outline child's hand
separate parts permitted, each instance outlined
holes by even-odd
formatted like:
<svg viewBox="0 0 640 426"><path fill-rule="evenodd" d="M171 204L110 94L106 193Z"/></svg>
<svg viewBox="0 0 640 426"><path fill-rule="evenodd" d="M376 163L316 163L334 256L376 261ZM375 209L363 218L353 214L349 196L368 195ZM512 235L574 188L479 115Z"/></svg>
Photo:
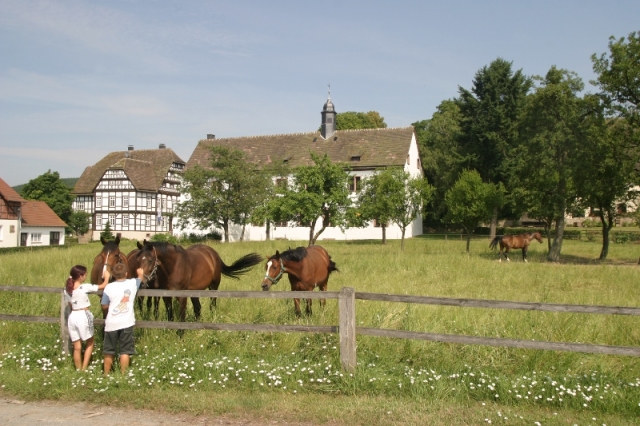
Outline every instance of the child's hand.
<svg viewBox="0 0 640 426"><path fill-rule="evenodd" d="M138 278L142 280L144 277L144 270L142 268L138 268L136 271L138 276Z"/></svg>
<svg viewBox="0 0 640 426"><path fill-rule="evenodd" d="M108 270L105 270L103 273L103 281L109 282L111 275Z"/></svg>

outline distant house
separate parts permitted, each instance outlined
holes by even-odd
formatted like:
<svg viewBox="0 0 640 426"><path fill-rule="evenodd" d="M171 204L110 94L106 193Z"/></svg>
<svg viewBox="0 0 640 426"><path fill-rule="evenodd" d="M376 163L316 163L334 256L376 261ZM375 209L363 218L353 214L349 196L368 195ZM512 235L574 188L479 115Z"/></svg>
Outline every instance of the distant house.
<svg viewBox="0 0 640 426"><path fill-rule="evenodd" d="M187 163L187 170L198 165L205 168L210 167L211 146L221 146L243 150L249 162L259 166L281 161L292 167L314 165L310 153L327 154L331 161L344 164L349 171L349 188L354 200L361 189L363 180L385 167L396 167L404 169L413 177L423 177L423 172L413 127L336 131L336 112L330 97L325 104L321 113L321 131L306 133L216 139L214 134L199 142ZM382 234L379 224L372 223L366 228L351 228L343 231L336 227L328 227L319 239L351 240L356 239L380 239ZM308 240L309 228L298 226L293 223L281 223L271 227L271 239ZM266 226L246 226L244 240L266 240ZM407 230L406 238L422 234L422 218L418 217ZM392 223L387 229L386 234L389 239L401 239L401 229ZM233 226L230 230L230 239L240 240L241 226ZM197 232L197 229L187 229L186 232ZM320 229L320 224L316 224L316 229Z"/></svg>
<svg viewBox="0 0 640 426"><path fill-rule="evenodd" d="M178 188L186 163L162 143L158 149L144 150L134 150L133 146L129 146L128 150L112 152L103 158L93 166L87 167L71 192L76 196L72 206L75 211L84 211L92 215L92 239L98 239L108 222L112 232L126 238L141 239L148 238L156 233L171 233L173 228L172 220L174 209L179 197Z"/></svg>
<svg viewBox="0 0 640 426"><path fill-rule="evenodd" d="M60 219L46 203L42 201L25 200L3 180L0 178L0 247L64 245L66 223Z"/></svg>

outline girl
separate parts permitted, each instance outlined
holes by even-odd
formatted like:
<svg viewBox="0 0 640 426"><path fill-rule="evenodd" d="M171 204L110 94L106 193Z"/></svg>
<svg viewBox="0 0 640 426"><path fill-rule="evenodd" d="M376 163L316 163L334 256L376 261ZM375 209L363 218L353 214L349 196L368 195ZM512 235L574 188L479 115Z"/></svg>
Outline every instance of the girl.
<svg viewBox="0 0 640 426"><path fill-rule="evenodd" d="M68 325L69 335L73 345L73 358L75 366L77 370L85 370L89 363L92 353L94 345L94 338L93 315L90 310L90 303L87 292L96 292L105 288L109 281L110 275L108 271L104 271L103 281L100 285L90 284L83 284L86 278L87 272L87 268L81 265L77 265L71 268L70 275L66 282L65 289L65 295L72 310L68 319ZM86 346L84 356L82 360L82 342L86 341Z"/></svg>

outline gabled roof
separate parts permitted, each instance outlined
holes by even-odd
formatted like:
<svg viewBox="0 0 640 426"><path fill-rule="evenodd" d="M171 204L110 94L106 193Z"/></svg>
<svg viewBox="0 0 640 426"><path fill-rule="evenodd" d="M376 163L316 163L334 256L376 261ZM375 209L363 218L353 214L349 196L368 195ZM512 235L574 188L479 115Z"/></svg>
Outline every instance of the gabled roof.
<svg viewBox="0 0 640 426"><path fill-rule="evenodd" d="M412 126L405 128L390 128L336 131L333 136L325 140L319 132L248 137L200 140L187 163L187 169L199 165L208 169L210 162L210 146L221 146L240 149L245 153L249 162L265 165L286 160L289 166L294 167L314 164L309 153L327 154L333 163L346 163L359 168L375 168L389 166L401 166L405 164L414 130ZM352 157L359 157L359 161L352 163Z"/></svg>
<svg viewBox="0 0 640 426"><path fill-rule="evenodd" d="M7 201L14 202L24 202L25 200L10 186L2 179L0 177L0 196Z"/></svg>
<svg viewBox="0 0 640 426"><path fill-rule="evenodd" d="M93 166L87 167L77 182L72 192L74 194L92 194L105 172L109 169L123 169L137 190L155 192L159 190L166 175L173 162L185 164L171 149L165 148L163 149L118 151L110 153Z"/></svg>
<svg viewBox="0 0 640 426"><path fill-rule="evenodd" d="M65 222L61 220L51 208L43 201L27 200L22 207L22 227L29 226L64 227L67 226Z"/></svg>

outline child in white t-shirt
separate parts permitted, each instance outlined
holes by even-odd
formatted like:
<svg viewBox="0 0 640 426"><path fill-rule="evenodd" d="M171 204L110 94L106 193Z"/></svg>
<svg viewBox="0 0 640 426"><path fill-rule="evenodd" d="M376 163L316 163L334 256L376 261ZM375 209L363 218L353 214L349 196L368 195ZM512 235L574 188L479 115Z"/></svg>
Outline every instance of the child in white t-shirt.
<svg viewBox="0 0 640 426"><path fill-rule="evenodd" d="M104 289L101 302L103 309L108 308L108 312L105 322L105 329L103 350L104 358L104 374L106 375L110 373L118 348L120 354L119 359L120 367L123 374L130 364L130 356L135 354L135 348L133 330L135 324L134 303L137 291L144 276L143 268L136 269L137 278L126 279L127 269L123 263L113 266L113 276L115 280Z"/></svg>
<svg viewBox="0 0 640 426"><path fill-rule="evenodd" d="M69 304L71 311L68 320L68 325L69 335L73 345L73 358L76 369L83 370L87 368L90 361L94 346L94 338L93 315L90 309L90 302L88 296L88 292L96 292L105 288L109 280L110 275L108 271L104 271L104 281L100 285L92 284L83 284L86 278L87 272L87 268L81 265L77 265L71 268L70 275L66 282L65 289L65 298ZM82 355L82 342L86 342L86 346L83 359Z"/></svg>

